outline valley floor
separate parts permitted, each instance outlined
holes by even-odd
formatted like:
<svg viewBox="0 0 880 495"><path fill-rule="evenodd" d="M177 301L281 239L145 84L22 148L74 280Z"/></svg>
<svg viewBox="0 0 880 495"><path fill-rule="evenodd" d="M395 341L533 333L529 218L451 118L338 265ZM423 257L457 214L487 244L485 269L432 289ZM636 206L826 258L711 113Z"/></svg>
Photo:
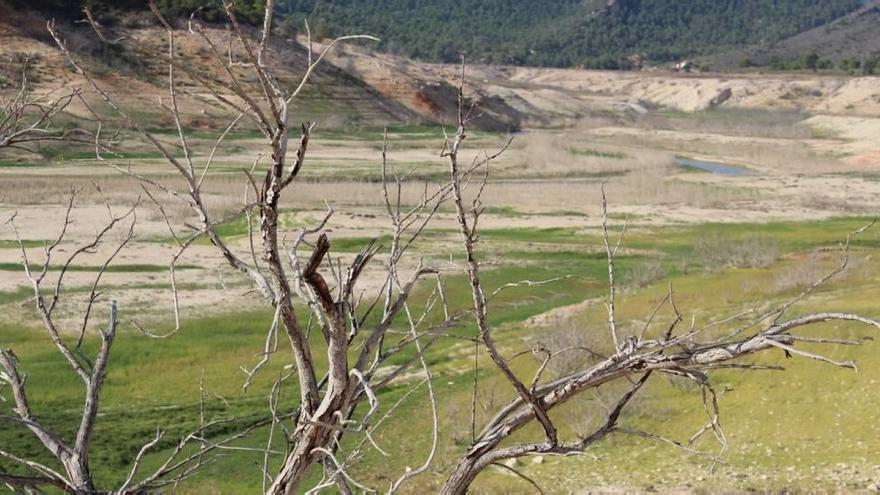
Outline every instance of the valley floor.
<svg viewBox="0 0 880 495"><path fill-rule="evenodd" d="M557 108L558 128L537 123L516 134L509 150L491 164L479 248L490 290L519 281L561 279L555 283L506 291L491 305L501 347L509 356L540 343L601 345L607 273L600 234L602 187L606 187L613 230L628 225L618 272L623 290L619 310L627 332L637 332L672 283L681 311L703 324L777 304L807 287L839 262L842 240L876 215L880 184L880 112L870 91L830 95L831 81L779 83L780 87L819 85L825 96L797 109L750 101L740 80L712 82L716 91L731 83L738 108L705 106L707 82L680 76L660 90L657 76L518 70L475 68L474 75L487 95L504 93L547 112L575 93L570 108ZM527 459L516 466L550 493L865 492L878 489L880 440L880 353L875 342L833 351L832 359L859 361L858 374L783 355L769 356L763 364L787 366L788 372L721 370L711 378L720 392L728 449L703 439L694 446L722 456L718 465L669 444L618 436L578 457ZM168 264L177 247L164 217L156 205L145 200L139 205L135 240L116 258L98 303L119 300L125 325L110 376L95 457L99 479L120 480L140 447L158 428L169 428L168 439L198 424L198 417L242 416L241 424L265 414L266 393L288 360L279 352L245 395L241 368L257 362L271 317L244 278L227 268L206 239L198 239L177 268L183 328L169 340L147 339L131 321L160 334L173 328ZM141 192L138 184L95 163L89 149L71 147L0 158L0 223L14 215L31 263L41 263L44 246L58 235L70 189L80 189L62 256L88 241L111 212L122 213ZM328 204L335 210L327 231L336 257L343 261L355 256L369 239L387 240L389 224L381 191L382 127L343 125L316 131L303 174L284 199L281 223L289 238L322 220ZM15 234L5 225L0 234L0 344L14 348L28 374L35 410L57 413L57 427L70 427L80 391L51 350L35 316ZM440 341L428 356L443 405L441 446L435 467L411 486L411 493L433 493L468 440L473 376L472 346L451 337ZM850 268L792 311L831 309L880 317L880 229L872 229L853 242ZM401 176L401 203L414 205L448 174L439 155L444 134L437 125L397 125L388 129L388 166ZM623 421L631 427L661 433L683 444L705 420L698 389L665 377L652 383ZM245 202L245 175L263 141L254 131L232 131L206 177L207 202L220 217ZM462 311L469 303L453 210L444 206L413 249L446 277L451 304ZM429 447L424 391L419 389L394 413L414 420L376 431L376 439L399 461L420 462ZM259 459L236 452L181 487L183 493L251 493L260 482ZM116 231L110 241L84 257L64 285L71 297L58 310L61 323L75 330L98 267L122 237ZM616 390L602 390L559 411L571 437L587 432ZM174 185L167 164L141 140L125 134L132 171ZM487 362L479 361L478 422L511 396ZM530 485L499 467L479 478L476 493L530 493ZM354 470L359 478L381 487L397 474L385 458L370 450ZM477 130L468 135L466 160L504 147L509 135ZM219 227L236 252L249 253L248 220L237 216ZM0 443L31 452L38 450L25 431L0 423ZM174 226L193 221L191 211L171 198L157 198ZM191 128L196 161L206 160L216 133ZM871 334L852 325L826 325L816 335L861 338ZM389 406L420 383L406 376L379 399ZM531 377L539 363L528 354L515 361L516 372ZM371 294L382 286L381 270L364 274L362 289ZM260 429L241 445L265 445L267 431ZM155 121L158 138L172 144L175 134ZM435 75L449 67L418 66L410 69ZM720 333L742 322L738 317L718 327ZM353 455L358 439L350 439L342 451ZM475 331L467 322L455 331L466 336ZM158 463L158 454L147 457L145 468ZM417 296L426 299L432 288L420 287ZM861 89L868 79L846 82ZM167 453L173 440L158 446Z"/></svg>

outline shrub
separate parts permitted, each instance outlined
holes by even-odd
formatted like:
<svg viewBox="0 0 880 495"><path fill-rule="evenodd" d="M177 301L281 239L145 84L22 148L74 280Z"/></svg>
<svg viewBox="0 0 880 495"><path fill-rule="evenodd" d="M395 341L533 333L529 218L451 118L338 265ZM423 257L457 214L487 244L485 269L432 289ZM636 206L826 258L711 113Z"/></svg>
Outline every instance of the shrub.
<svg viewBox="0 0 880 495"><path fill-rule="evenodd" d="M567 375L578 370L591 363L595 362L599 354L609 354L612 350L607 345L602 335L592 332L585 331L570 315L563 315L556 318L550 326L551 330L542 333L536 337L527 339L527 346L533 349L542 348L554 353L559 353L547 364L545 376L550 379L556 379ZM540 363L545 359L546 353L534 353L535 360Z"/></svg>
<svg viewBox="0 0 880 495"><path fill-rule="evenodd" d="M666 271L660 261L655 259L650 259L642 262L632 268L624 279L625 284L632 287L643 288L665 277Z"/></svg>
<svg viewBox="0 0 880 495"><path fill-rule="evenodd" d="M718 271L728 268L765 268L777 261L780 255L780 250L777 242L770 239L757 237L737 240L727 238L719 235L705 236L697 240L695 248L696 254L702 260L705 271Z"/></svg>
<svg viewBox="0 0 880 495"><path fill-rule="evenodd" d="M819 253L812 253L802 262L798 262L787 266L777 274L775 282L777 290L782 291L787 291L793 289L803 289L814 283L822 277L827 271L822 268L821 262L823 258Z"/></svg>

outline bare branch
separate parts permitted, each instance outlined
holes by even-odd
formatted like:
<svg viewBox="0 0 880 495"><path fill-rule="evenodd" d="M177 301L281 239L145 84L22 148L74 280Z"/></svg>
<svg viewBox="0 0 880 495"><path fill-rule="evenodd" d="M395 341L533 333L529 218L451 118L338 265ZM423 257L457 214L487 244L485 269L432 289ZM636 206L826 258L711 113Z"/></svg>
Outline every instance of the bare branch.
<svg viewBox="0 0 880 495"><path fill-rule="evenodd" d="M605 186L603 182L602 189L602 226L603 240L608 260L609 296L607 304L609 326L614 347L618 352L622 350L617 329L617 324L615 312L615 302L616 288L614 276L614 263L616 255L619 249L627 227L628 222L621 231L616 244L614 248L611 247L609 240L607 198L605 192Z"/></svg>
<svg viewBox="0 0 880 495"><path fill-rule="evenodd" d="M160 442L166 432L157 431L155 437L141 448L135 458L128 476L118 490L118 493L127 493L126 490L134 478L146 453L148 452Z"/></svg>
<svg viewBox="0 0 880 495"><path fill-rule="evenodd" d="M462 64L462 84L458 89L459 112L459 122L456 134L451 143L447 142L441 155L449 158L451 180L453 189L453 198L467 264L467 272L472 291L474 307L474 315L482 341L493 362L524 401L530 404L538 418L550 443L555 445L557 441L556 430L546 413L543 406L514 374L496 348L490 332L487 310L487 303L480 279L479 263L475 256L476 231L475 231L476 217L472 225L465 210L462 189L462 175L459 167L458 154L461 146L466 137L466 120L463 112L464 100L464 64ZM474 213L478 212L475 206Z"/></svg>

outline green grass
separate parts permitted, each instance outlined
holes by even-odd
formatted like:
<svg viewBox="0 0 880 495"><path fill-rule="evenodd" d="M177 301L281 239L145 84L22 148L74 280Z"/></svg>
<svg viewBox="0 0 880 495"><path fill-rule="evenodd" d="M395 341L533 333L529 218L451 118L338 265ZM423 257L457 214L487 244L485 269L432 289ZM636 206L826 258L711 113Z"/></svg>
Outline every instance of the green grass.
<svg viewBox="0 0 880 495"><path fill-rule="evenodd" d="M208 413L211 417L236 414L258 415L264 402L264 394L282 366L278 359L256 381L251 395L243 396L240 391L243 375L238 366L256 361L254 354L259 350L261 337L272 318L267 312L255 312L185 322L182 332L170 340L153 340L131 331L121 333L113 350L111 371L106 382L101 419L98 424L93 462L98 480L119 480L142 444L154 435L157 427L168 430L168 436L162 446L168 448L185 432L198 425L199 380L204 372L206 389L227 399L229 407L211 394ZM32 406L38 416L49 422L50 427L69 432L73 430L82 389L42 332L4 327L0 333L3 347L13 347L20 358L22 370L28 373L28 384ZM4 446L26 452L39 452L28 434L7 424L0 424L0 437L4 438ZM87 353L93 355L97 342L93 339L87 339Z"/></svg>
<svg viewBox="0 0 880 495"><path fill-rule="evenodd" d="M512 218L523 217L529 214L516 209L512 207L506 206L508 207L486 207L483 211L484 214L495 215L503 217Z"/></svg>
<svg viewBox="0 0 880 495"><path fill-rule="evenodd" d="M340 129L329 129L319 128L315 130L313 135L316 140L340 141L381 141L386 128L382 126L359 125ZM389 142L402 141L443 140L442 127L436 124L397 124L387 126ZM223 130L208 130L185 127L184 131L189 139L216 140ZM242 129L232 131L226 135L226 141L244 140L263 139L263 134L256 130ZM177 136L178 132L175 127L159 127L147 129L151 134L173 136ZM484 138L494 136L494 134L480 131L475 131L468 136L472 138ZM290 132L291 136L298 137L300 132L298 127L292 126Z"/></svg>
<svg viewBox="0 0 880 495"><path fill-rule="evenodd" d="M880 356L874 343L863 347L823 349L805 345L806 350L823 351L836 360L856 359L862 371L857 374L804 359L785 359L782 353L767 353L759 362L787 366L787 373L719 372L712 374L713 385L721 392L722 419L732 448L724 459L730 463L711 474L705 461L660 443L618 435L589 450L594 457L546 458L542 465L533 465L528 458L518 467L552 494L602 487L627 487L631 490L676 491L685 487L698 493L793 490L848 491L863 489L872 477L864 468L876 465L874 454L880 447L877 422L880 399L870 391L880 382ZM650 230L632 226L623 249L639 246L641 253L621 260L625 279L626 264L658 256L667 262L678 305L685 315L695 314L697 325L729 316L751 305L793 296L799 289L776 293L775 276L798 260L780 262L765 270L748 269L730 270L709 276L675 269L681 260L693 260L692 241L700 236L724 231L733 238L760 235L776 239L788 255L839 248L842 237L866 222L860 218L843 218L811 223L782 222L767 224L706 225ZM622 426L654 432L684 443L707 420L697 391L685 389L660 376L649 385L642 397L621 422ZM808 310L832 310L857 312L877 318L880 313L874 302L880 282L880 269L861 265L848 276L820 290L816 297L793 308L794 316ZM624 294L617 305L621 326L639 325L666 291L665 280L645 290ZM551 252L515 253L517 259L546 260L551 264L575 262L577 266L588 266L603 253L572 250L570 242ZM521 480L490 470L477 481L476 490L489 492L521 492L529 489ZM576 326L586 332L605 332L607 314L602 304L595 304L575 315ZM818 328L809 334L850 338L877 333L860 325L834 324ZM869 232L854 241L852 249L859 256L877 256L878 232ZM562 425L579 409L598 407L586 397L553 413ZM530 376L537 363L515 366L521 376ZM829 271L839 260L833 251L822 266ZM467 390L449 402L469 403ZM700 441L699 448L718 450L709 441ZM540 438L536 429L524 431L525 437ZM485 383L484 388L504 385L499 379ZM574 433L563 425L560 433L570 436ZM653 331L662 331L666 323L658 323ZM547 237L558 237L560 232L550 231ZM528 330L517 326L512 334ZM663 312L660 322L669 319ZM851 473L861 468L861 476ZM842 470L839 463L851 466Z"/></svg>
<svg viewBox="0 0 880 495"><path fill-rule="evenodd" d="M811 137L814 139L840 139L840 134L837 130L830 128L824 127L810 126Z"/></svg>
<svg viewBox="0 0 880 495"><path fill-rule="evenodd" d="M711 375L714 386L721 392L722 419L731 447L725 458L730 464L711 474L705 461L657 442L616 436L589 451L599 459L551 459L539 468L526 464L525 473L546 485L564 491L578 487L623 486L636 490L652 489L662 492L688 486L706 493L791 490L796 491L851 491L863 489L871 475L863 469L875 465L873 453L880 447L877 423L878 398L872 391L880 379L880 356L874 342L858 348L839 348L803 345L803 349L824 353L837 360L856 359L861 371L857 374L800 358L786 359L781 352L763 354L757 362L785 366L787 373L721 371ZM767 270L734 270L708 277L701 275L680 275L672 278L679 307L685 314L696 314L698 325L727 316L753 304L782 297L772 287L780 266ZM683 442L707 421L696 390L683 388L660 376L649 385L641 399L621 423L624 427L654 432ZM837 310L857 312L877 318L880 313L874 302L880 280L880 272L873 266L858 271L824 289L808 303L794 308L793 315L809 310ZM643 321L649 310L665 291L665 283L620 299L618 310L621 322ZM815 328L810 335L854 338L877 333L861 325L830 324ZM599 305L582 311L576 318L581 327L603 329L604 308ZM482 480L481 487L511 486L504 478L492 474ZM840 462L862 470L862 476L836 476L833 471L841 472ZM697 446L717 452L718 446L703 440ZM662 331L668 318L665 314L653 331Z"/></svg>
<svg viewBox="0 0 880 495"><path fill-rule="evenodd" d="M551 211L542 213L542 215L553 216L569 216L584 217L588 217L587 213L581 211L569 210L555 210Z"/></svg>
<svg viewBox="0 0 880 495"><path fill-rule="evenodd" d="M241 215L233 219L217 225L215 229L219 236L224 239L234 239L243 237L248 235L248 231L247 216ZM291 231L295 231L305 226L305 225L294 219L294 214L300 210L293 209L282 209L279 213L279 226L284 229ZM259 214L255 212L251 217L253 231L255 236L259 238ZM198 244L210 244L210 240L204 235L195 241ZM171 242L170 237L160 237L151 240L157 242Z"/></svg>
<svg viewBox="0 0 880 495"><path fill-rule="evenodd" d="M805 113L794 110L770 110L754 108L734 108L720 108L708 109L695 112L687 112L671 110L657 111L656 115L672 119L676 119L696 121L751 124L781 126L794 126L808 117Z"/></svg>
<svg viewBox="0 0 880 495"><path fill-rule="evenodd" d="M626 154L619 152L609 152L588 148L569 148L570 153L577 156L584 156L610 159L621 160L627 157Z"/></svg>
<svg viewBox="0 0 880 495"><path fill-rule="evenodd" d="M22 302L29 297L33 297L33 290L29 287L20 287L12 291L0 291L0 305L5 304Z"/></svg>
<svg viewBox="0 0 880 495"><path fill-rule="evenodd" d="M44 246L48 241L40 240L22 240L21 244L16 240L0 240L0 249L18 249L22 246L26 248L31 248Z"/></svg>
<svg viewBox="0 0 880 495"><path fill-rule="evenodd" d="M678 164L678 168L682 171L690 173L713 173L701 168L690 165L684 164Z"/></svg>
<svg viewBox="0 0 880 495"><path fill-rule="evenodd" d="M8 160L0 160L0 168L23 168L42 165L36 163L24 161L14 160L16 161Z"/></svg>
<svg viewBox="0 0 880 495"><path fill-rule="evenodd" d="M686 485L706 492L787 489L848 489L808 471L809 466L831 470L836 462L859 464L880 449L876 411L880 409L874 383L880 382L880 354L871 343L864 348L833 350L832 359L858 358L862 371L859 375L799 359L787 360L779 353L770 353L760 360L790 366L788 373L716 372L711 378L722 395L723 421L730 439L729 466L711 475L700 460L660 444L626 437L613 437L590 451L600 458L547 458L541 466L527 462L520 468L552 493L602 486L671 489ZM271 315L263 309L188 320L180 333L168 340L151 340L125 328L115 346L93 458L97 478L110 485L123 478L134 455L159 427L169 431L157 454L148 456L145 468L155 465L179 435L198 424L199 379L204 374L207 418L243 416L226 429L232 431L265 414L267 389L290 359L284 344L246 397L239 391L244 377L238 366L251 366L257 359ZM837 218L824 221L651 227L630 225L618 266L621 281L642 262L659 261L676 290L678 307L700 324L737 312L745 306L780 299L773 280L802 253L837 248L846 234L867 222L865 218ZM605 294L607 273L601 239L597 230L559 229L493 229L482 231L479 258L495 261L483 269L483 282L488 295L503 285L527 280L540 281L571 274L575 277L533 288L519 287L503 291L489 302L495 339L507 357L553 326L538 329L522 324L532 316ZM42 331L7 326L0 328L0 346L14 348L28 374L32 403L38 415L68 434L73 430L82 390ZM428 354L441 404L442 437L437 466L446 466L416 480L410 489L433 494L455 456L466 447L467 439L454 439L469 423L471 344L454 339L440 339ZM405 466L419 465L430 445L427 405L423 389L399 407L396 418L376 431L376 441L396 456L390 460L369 449L353 472L362 480L383 486ZM621 423L684 440L706 421L697 393L658 376ZM775 241L786 258L765 270L739 269L707 274L682 268L699 265L693 245L703 236L724 235L733 240L758 236ZM868 261L841 281L821 290L809 306L801 304L794 311L834 309L879 316L876 299L880 270ZM250 493L259 483L259 454L231 452L181 488L184 493ZM642 290L624 285L617 311L624 328L637 327L667 288L665 279ZM521 480L490 470L478 479L476 491L518 493L529 489ZM451 272L444 281L452 311L466 311L472 303L465 274ZM0 423L0 437L8 450L43 455L27 431ZM607 315L601 302L572 315L581 331L604 335ZM510 398L511 392L486 360L481 360L481 394L497 393L498 405ZM863 257L880 255L880 235L871 231L853 242L853 252ZM579 407L589 411L596 403L585 398L553 413L562 426ZM367 238L330 238L334 251L358 252ZM822 328L816 335L857 336L866 332L853 324ZM518 375L530 378L538 363L528 354L511 362ZM412 311L418 313L433 290L433 282L417 287L412 297ZM379 402L387 408L406 392L408 385L382 391ZM312 332L313 352L323 370L325 353L319 331ZM283 390L282 402L288 410L297 402L295 386ZM466 316L455 335L475 336L474 324ZM0 303L23 300L30 292L0 293ZM429 242L452 239L454 231L429 231ZM262 430L241 446L262 446L266 432ZM360 437L351 434L342 445L346 453ZM88 353L94 353L96 340L87 340ZM559 432L569 438L574 432L564 425ZM837 260L833 254L823 263L830 268ZM520 440L537 433L527 427ZM427 320L439 321L437 307ZM226 233L242 232L243 222ZM749 472L743 480L730 473Z"/></svg>
<svg viewBox="0 0 880 495"><path fill-rule="evenodd" d="M384 235L376 238L362 237L340 238L333 238L331 241L331 249L336 252L357 253L362 251L370 242L375 241L375 246L382 246L388 248L391 243L391 235Z"/></svg>

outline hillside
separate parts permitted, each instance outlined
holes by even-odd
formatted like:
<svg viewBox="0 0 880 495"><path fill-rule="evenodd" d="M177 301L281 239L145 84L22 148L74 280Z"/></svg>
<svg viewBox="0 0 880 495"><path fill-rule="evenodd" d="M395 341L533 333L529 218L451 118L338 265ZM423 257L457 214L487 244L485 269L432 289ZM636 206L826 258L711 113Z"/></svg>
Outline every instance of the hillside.
<svg viewBox="0 0 880 495"><path fill-rule="evenodd" d="M829 23L858 9L864 0L689 0L548 0L537 3L527 0L436 0L415 2L408 0L277 0L278 31L289 39L302 30L307 19L316 38L356 32L373 34L381 38L380 50L430 62L457 62L463 53L476 63L616 69L676 61L680 59L744 49L750 46L764 47ZM156 3L170 16L185 17L198 8L200 18L209 22L220 21L223 17L219 1L161 0ZM9 0L16 5L35 9L47 16L73 18L80 16L77 1L49 0ZM131 20L136 12L144 9L143 2L135 0L87 0L96 12L115 13ZM246 22L259 23L262 0L244 0L235 3L239 17Z"/></svg>
<svg viewBox="0 0 880 495"><path fill-rule="evenodd" d="M482 111L474 125L485 130L503 131L573 122L599 114L644 106L690 112L716 108L761 108L847 116L874 116L880 103L875 79L800 75L783 77L752 75L731 77L708 74L632 73L482 65L471 62L468 93ZM295 120L318 120L325 130L410 123L454 121L459 66L419 62L401 56L377 52L374 47L349 44L338 48L318 71L296 111ZM87 56L90 64L106 85L123 97L127 108L134 108L156 128L170 123L167 116L149 110L166 90L166 67L158 61L165 48L163 38L147 12L117 16L123 18L113 25L113 15L102 21L112 30L124 30L142 43L114 47L106 54L88 26L70 21L64 29L72 48ZM30 56L30 80L40 88L83 86L83 81L66 67L45 32L45 13L13 8L0 0L0 90L14 88L24 59ZM283 80L293 85L303 71L306 54L300 40L275 38L272 61ZM205 110L201 115L193 113L186 125L200 129L220 125L219 114L195 92L181 96L186 107ZM180 36L181 47L201 70L215 73L220 69L201 53L191 36ZM222 29L214 29L215 36L222 37ZM852 150L860 156L865 150Z"/></svg>
<svg viewBox="0 0 880 495"><path fill-rule="evenodd" d="M121 98L126 108L156 127L170 124L170 116L158 109L155 102L167 94L167 65L161 60L166 47L163 33L149 22L123 28L129 41L105 47L84 23L65 22L60 28L70 49L78 53L101 83ZM46 32L44 13L30 9L16 8L0 0L0 91L17 89L26 62L29 81L36 91L87 86L84 80L70 68ZM295 119L306 122L328 114L334 117L322 119L322 125L333 128L345 125L381 125L418 122L424 118L389 99L348 72L327 63L318 67L297 108ZM272 46L271 64L276 67L281 80L291 86L297 83L306 66L307 52L300 44L275 40ZM196 128L208 128L220 125L222 113L211 105L200 89L181 94L181 104L187 109L192 109L185 125ZM223 70L207 52L198 49L199 45L194 36L180 36L178 42L181 52L195 69L218 77ZM247 78L243 80L255 94L260 91L255 81ZM70 109L77 116L85 116L85 109L74 104ZM209 29L209 34L220 40L224 32L218 29ZM181 76L188 87L199 88L198 84ZM113 26L106 31L111 35L118 34ZM97 100L97 96L86 93L86 98Z"/></svg>
<svg viewBox="0 0 880 495"><path fill-rule="evenodd" d="M87 25L77 21L75 12L67 11L61 29L71 49L79 54L104 86L122 99L124 107L153 127L171 125L170 116L156 109L155 102L167 93L167 66L162 62L166 46L163 34L149 12L137 11L103 14L98 18L111 38L126 35L127 41L105 47ZM408 85L403 93L391 94L367 81L347 67L326 62L318 66L295 109L294 121L319 121L323 130L447 121L457 106L457 88L440 78L428 77ZM23 68L27 66L28 81L38 92L86 86L85 81L69 67L49 37L45 26L47 10L55 0L39 2L32 8L0 0L0 92L17 90ZM306 69L307 48L294 40L277 37L272 41L270 63L286 86L294 87ZM471 124L476 128L495 131L517 130L525 116L512 108L502 99L473 94L470 98L483 111ZM189 111L185 126L203 129L225 125L225 117L208 102L207 93L201 85L181 74L185 85L194 89L181 96L181 104ZM196 70L218 77L222 76L222 69L194 36L186 36L182 30L177 42L182 54ZM224 43L225 31L215 24L207 30L220 43ZM261 93L257 81L244 75L243 81L255 95ZM86 117L86 108L75 104L70 107L74 117ZM86 94L86 98L98 100L97 96Z"/></svg>
<svg viewBox="0 0 880 495"><path fill-rule="evenodd" d="M865 6L830 23L809 30L777 42L743 49L734 50L708 58L708 63L713 67L727 69L737 68L745 59L758 66L770 65L775 61L795 61L802 53L814 52L822 59L828 60L837 65L842 61L848 59L860 60L862 57L873 58L880 56L880 39L877 35L877 28L880 23L880 0L870 0Z"/></svg>
<svg viewBox="0 0 880 495"><path fill-rule="evenodd" d="M746 46L780 40L831 21L856 9L862 4L859 0L789 0L769 2L760 0L641 0L589 1L555 0L540 2L540 9L533 1L521 0L411 2L407 0L364 1L338 0L330 2L315 0L281 0L279 9L299 21L308 18L319 35L347 32L368 32L383 38L382 49L422 60L456 62L462 52L468 54L471 60L486 63L544 66L603 68L626 68L643 63L659 63Z"/></svg>

